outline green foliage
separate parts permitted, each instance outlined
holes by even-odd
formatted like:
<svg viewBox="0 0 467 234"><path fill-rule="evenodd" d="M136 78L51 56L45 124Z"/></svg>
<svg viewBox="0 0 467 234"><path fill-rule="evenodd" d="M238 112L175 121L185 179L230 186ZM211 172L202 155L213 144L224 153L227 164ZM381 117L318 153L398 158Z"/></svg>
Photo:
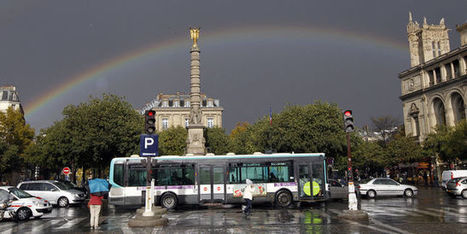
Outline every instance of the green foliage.
<svg viewBox="0 0 467 234"><path fill-rule="evenodd" d="M89 168L103 168L109 165L111 158L118 156L127 156L133 154L138 153L139 139L139 135L143 130L143 117L134 110L131 105L120 97L108 94L103 94L102 99L91 97L88 102L77 105L70 105L65 107L63 111L64 119L54 123L54 125L42 131L38 138L35 146L28 150L30 156L32 161L38 162L48 168L57 168L72 164Z"/></svg>
<svg viewBox="0 0 467 234"><path fill-rule="evenodd" d="M237 123L236 127L232 130L230 136L229 134L230 144L229 149L233 152L237 154L247 154L255 152L257 148L254 144L252 135L254 134L254 130L252 126L246 122L239 122L241 123Z"/></svg>
<svg viewBox="0 0 467 234"><path fill-rule="evenodd" d="M345 149L345 134L343 130L342 114L337 105L318 102L317 103L303 106L288 106L280 113L273 116L272 126L269 125L269 121L267 116L255 124L256 135L253 135L253 140L260 149L268 149L270 146L274 151L281 152L294 152L298 153L309 152L323 152L330 156L342 155Z"/></svg>
<svg viewBox="0 0 467 234"><path fill-rule="evenodd" d="M6 112L0 112L0 176L5 173L9 172L13 170L18 170L22 165L25 155L24 153L26 149L32 142L34 135L34 130L29 125L25 123L24 117L21 112L10 107Z"/></svg>
<svg viewBox="0 0 467 234"><path fill-rule="evenodd" d="M176 127L172 127L158 133L159 137L159 155L183 155L185 154L187 135L187 130L180 126Z"/></svg>
<svg viewBox="0 0 467 234"><path fill-rule="evenodd" d="M418 162L424 159L425 155L422 147L416 142L414 138L403 136L396 135L393 140L388 143L386 149L388 157L387 161L388 165L397 165L398 163L409 162Z"/></svg>
<svg viewBox="0 0 467 234"><path fill-rule="evenodd" d="M205 132L206 146L207 150L208 148L208 153L213 153L216 155L220 155L225 154L230 151L229 150L229 138L227 134L226 136L225 129L217 127L213 127L215 128L207 128Z"/></svg>
<svg viewBox="0 0 467 234"><path fill-rule="evenodd" d="M430 134L427 138L424 143L424 148L429 152L433 154L438 154L443 161L452 162L456 160L467 160L467 124L466 120L462 120L454 127L438 126L435 133Z"/></svg>

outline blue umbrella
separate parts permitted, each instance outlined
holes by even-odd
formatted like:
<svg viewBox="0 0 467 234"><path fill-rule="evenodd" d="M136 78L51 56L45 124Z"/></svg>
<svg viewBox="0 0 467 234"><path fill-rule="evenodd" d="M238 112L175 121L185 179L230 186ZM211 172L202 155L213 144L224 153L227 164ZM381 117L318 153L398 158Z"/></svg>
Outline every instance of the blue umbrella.
<svg viewBox="0 0 467 234"><path fill-rule="evenodd" d="M95 179L89 180L89 185L90 193L107 192L109 191L109 183L104 179L97 178Z"/></svg>

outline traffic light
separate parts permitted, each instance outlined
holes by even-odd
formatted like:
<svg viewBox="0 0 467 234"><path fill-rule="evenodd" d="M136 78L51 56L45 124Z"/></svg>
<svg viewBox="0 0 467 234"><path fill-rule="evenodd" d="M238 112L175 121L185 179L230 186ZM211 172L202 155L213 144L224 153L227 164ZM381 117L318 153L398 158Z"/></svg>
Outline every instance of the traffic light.
<svg viewBox="0 0 467 234"><path fill-rule="evenodd" d="M156 121L155 116L156 112L153 110L148 110L146 111L145 112L145 132L148 134L154 134L155 132L155 123Z"/></svg>
<svg viewBox="0 0 467 234"><path fill-rule="evenodd" d="M352 115L352 111L350 110L345 110L344 113L344 128L345 132L353 132L354 130L354 124Z"/></svg>

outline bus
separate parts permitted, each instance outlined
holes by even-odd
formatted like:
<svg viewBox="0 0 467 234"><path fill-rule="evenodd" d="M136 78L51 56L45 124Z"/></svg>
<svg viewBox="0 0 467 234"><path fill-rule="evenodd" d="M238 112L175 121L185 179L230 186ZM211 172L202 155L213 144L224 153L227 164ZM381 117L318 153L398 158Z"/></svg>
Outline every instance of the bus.
<svg viewBox="0 0 467 234"><path fill-rule="evenodd" d="M248 179L254 183L253 203L270 202L280 207L287 207L296 202L314 202L327 200L329 188L326 176L326 162L324 153L280 153L268 154L256 153L249 155L237 155L230 153L226 155L178 156L166 156L152 157L151 164L151 177L155 182L154 200L156 204L171 209L183 204L229 204L242 203L242 193ZM147 158L135 155L130 157L122 157L114 158L111 162L109 180L111 187L109 194L109 203L118 206L129 206L144 205L146 186L146 166L141 162Z"/></svg>

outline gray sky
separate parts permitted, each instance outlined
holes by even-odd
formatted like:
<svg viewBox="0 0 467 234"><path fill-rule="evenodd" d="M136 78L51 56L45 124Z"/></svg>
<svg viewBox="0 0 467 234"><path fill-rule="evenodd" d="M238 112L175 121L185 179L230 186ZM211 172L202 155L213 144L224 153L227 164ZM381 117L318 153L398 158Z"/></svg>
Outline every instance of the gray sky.
<svg viewBox="0 0 467 234"><path fill-rule="evenodd" d="M376 0L333 1L235 0L230 1L210 0L184 1L126 0L1 0L0 5L0 85L15 85L26 110L26 119L36 130L50 126L53 122L62 118L61 112L66 105L79 103L88 100L89 95L97 95L106 92L123 96L136 108L140 108L158 93L189 92L189 49L191 45L188 30L190 26L201 26L200 46L201 52L201 90L209 96L219 99L224 109L223 126L229 131L240 121L252 122L269 113L269 106L275 112L280 112L286 104L308 104L318 100L335 103L344 109L352 109L358 126L372 123L369 118L385 115L391 115L402 120L398 73L409 68L409 56L406 29L409 11L413 11L414 19L421 23L425 15L429 24L438 24L443 16L450 31L451 49L459 47L459 36L454 25L466 22L467 0L442 1L436 0L423 1L405 0L380 1ZM133 54L133 60L124 60L120 66L109 66L97 74L90 71ZM86 79L86 73L89 79L69 88L62 88L78 78ZM59 91L59 95L44 101L45 96Z"/></svg>

